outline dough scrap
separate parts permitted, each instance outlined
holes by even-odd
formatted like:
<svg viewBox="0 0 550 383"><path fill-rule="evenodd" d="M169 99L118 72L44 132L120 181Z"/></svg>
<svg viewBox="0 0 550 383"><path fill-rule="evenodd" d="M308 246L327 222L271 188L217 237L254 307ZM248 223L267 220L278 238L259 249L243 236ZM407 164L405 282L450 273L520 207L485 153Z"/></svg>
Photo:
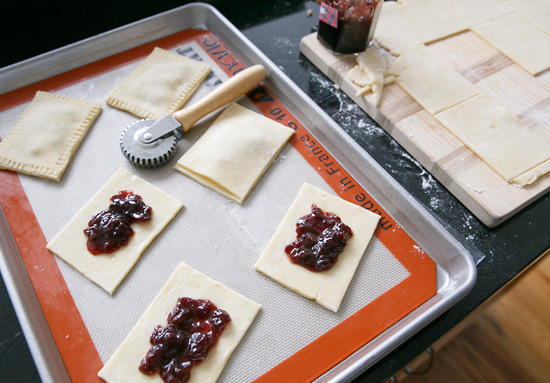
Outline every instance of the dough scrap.
<svg viewBox="0 0 550 383"><path fill-rule="evenodd" d="M319 189L305 182L297 196L262 254L255 265L255 269L280 283L284 286L310 299L314 299L317 303L333 312L337 312L351 280L379 222L380 216L354 204ZM284 250L285 246L296 239L296 223L299 218L311 213L311 204L316 205L324 211L333 213L339 216L343 222L352 229L353 234L340 254L337 263L330 269L323 272L312 272L301 266L291 262Z"/></svg>
<svg viewBox="0 0 550 383"><path fill-rule="evenodd" d="M398 76L400 86L426 110L433 115L455 105L480 93L478 89L461 75L446 61L424 45L419 45L410 49L397 58L388 71Z"/></svg>
<svg viewBox="0 0 550 383"><path fill-rule="evenodd" d="M241 204L295 131L262 115L237 104L233 103L227 107L202 136L177 162L175 169L237 203Z"/></svg>
<svg viewBox="0 0 550 383"><path fill-rule="evenodd" d="M106 99L107 104L119 109L124 110L144 119L149 118L157 120L180 109L188 100L211 71L210 65L190 59L176 53L156 47L150 55L124 80L114 89L110 92Z"/></svg>
<svg viewBox="0 0 550 383"><path fill-rule="evenodd" d="M180 297L189 297L195 299L208 299L219 308L225 310L231 316L231 321L226 327L219 338L217 343L209 352L206 359L198 365L192 368L189 383L208 383L215 382L223 370L230 356L242 339L259 311L261 306L222 284L193 269L184 263L180 263L120 346L97 375L108 383L147 382L164 383L158 374L149 376L141 373L138 369L140 362L151 346L149 339L154 328L158 325L165 325L167 316Z"/></svg>
<svg viewBox="0 0 550 383"><path fill-rule="evenodd" d="M91 126L101 111L101 107L99 104L46 92L38 91L32 101L23 112L13 128L8 133L0 144L0 168L14 171L44 178L59 182L72 157Z"/></svg>
<svg viewBox="0 0 550 383"><path fill-rule="evenodd" d="M489 42L512 60L531 74L536 75L549 68L550 68L550 35L517 14L511 13L472 28L474 32Z"/></svg>
<svg viewBox="0 0 550 383"><path fill-rule="evenodd" d="M488 97L483 95L479 95L434 116L439 121L456 136L479 157L508 182L538 166L550 158L550 143L543 140L523 125L519 119L505 108L499 105Z"/></svg>
<svg viewBox="0 0 550 383"><path fill-rule="evenodd" d="M357 92L356 96L361 96L372 90L373 95L369 101L376 107L379 103L382 95L383 87L385 82L386 62L380 51L371 45L365 51L360 53L357 57L357 65L352 68L347 74L347 78L357 85L363 87Z"/></svg>
<svg viewBox="0 0 550 383"><path fill-rule="evenodd" d="M86 277L112 295L116 289L138 260L147 247L175 216L183 206L180 201L128 171L120 167L105 184L46 246L49 250L62 259ZM122 190L130 190L141 196L145 204L152 207L153 213L150 221L131 224L134 232L127 245L110 254L92 255L86 248L87 238L83 232L92 216L107 208L110 203L110 198Z"/></svg>

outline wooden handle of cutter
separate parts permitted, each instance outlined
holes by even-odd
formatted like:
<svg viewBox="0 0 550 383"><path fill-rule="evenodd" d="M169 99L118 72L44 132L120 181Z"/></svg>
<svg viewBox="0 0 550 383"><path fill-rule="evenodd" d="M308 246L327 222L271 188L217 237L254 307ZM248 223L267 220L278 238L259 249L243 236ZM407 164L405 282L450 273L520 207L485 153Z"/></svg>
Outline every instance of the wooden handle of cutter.
<svg viewBox="0 0 550 383"><path fill-rule="evenodd" d="M265 78L266 73L263 65L255 65L240 72L219 86L206 96L195 104L171 114L181 124L185 133L200 119L212 112L226 105L252 90Z"/></svg>

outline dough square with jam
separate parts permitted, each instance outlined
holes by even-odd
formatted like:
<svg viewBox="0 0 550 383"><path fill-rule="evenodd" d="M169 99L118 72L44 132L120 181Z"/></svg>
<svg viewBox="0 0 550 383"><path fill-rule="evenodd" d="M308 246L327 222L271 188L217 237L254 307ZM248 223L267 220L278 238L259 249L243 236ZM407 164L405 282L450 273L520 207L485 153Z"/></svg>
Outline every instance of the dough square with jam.
<svg viewBox="0 0 550 383"><path fill-rule="evenodd" d="M240 204L244 201L249 193L293 134L293 130L262 115L233 102L226 108L201 137L177 162L175 169L226 197Z"/></svg>
<svg viewBox="0 0 550 383"><path fill-rule="evenodd" d="M127 111L134 115L143 118L159 119L180 109L188 100L211 71L210 65L196 60L190 59L171 51L156 47L150 55L124 80L114 89L108 95L106 99L107 104L119 109Z"/></svg>
<svg viewBox="0 0 550 383"><path fill-rule="evenodd" d="M202 362L191 369L189 383L211 383L216 381L223 370L232 353L241 341L259 311L261 306L226 286L195 270L183 262L177 267L164 286L150 304L136 324L103 368L99 371L98 376L108 383L147 382L164 383L158 374L146 375L137 370L140 363L151 346L149 340L153 330L157 326L166 326L167 318L179 298L184 297L196 299L208 299L219 308L227 312L231 319L221 334L216 345L210 349L206 358Z"/></svg>
<svg viewBox="0 0 550 383"><path fill-rule="evenodd" d="M111 295L130 271L145 250L154 239L167 225L183 207L182 202L139 177L120 167L112 176L103 187L99 190L45 247ZM111 253L94 255L87 250L87 237L83 232L92 217L103 210L108 208L111 202L110 198L124 190L128 190L142 197L143 202L152 208L152 219L145 222L134 222L131 227L135 232L126 245Z"/></svg>
<svg viewBox="0 0 550 383"><path fill-rule="evenodd" d="M310 299L314 299L320 305L334 312L338 311L341 302L371 239L380 219L380 215L371 212L359 206L324 191L305 182L276 231L255 265L255 269L259 271L288 288ZM333 267L328 270L319 272L311 271L300 265L293 263L285 252L284 247L296 240L296 223L298 219L311 213L311 205L314 204L326 213L332 213L340 217L341 221L352 229L353 235L349 239Z"/></svg>
<svg viewBox="0 0 550 383"><path fill-rule="evenodd" d="M0 143L0 169L5 169L27 174L59 182L72 157L91 126L101 111L101 105L89 101L71 98L43 91L38 91L31 102L25 109L14 126Z"/></svg>

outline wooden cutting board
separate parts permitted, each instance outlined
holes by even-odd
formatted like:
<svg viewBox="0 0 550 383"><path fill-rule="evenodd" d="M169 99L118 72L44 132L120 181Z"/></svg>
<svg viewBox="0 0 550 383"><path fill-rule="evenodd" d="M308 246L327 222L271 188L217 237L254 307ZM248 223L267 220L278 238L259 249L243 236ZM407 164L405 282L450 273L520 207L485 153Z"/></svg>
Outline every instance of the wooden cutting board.
<svg viewBox="0 0 550 383"><path fill-rule="evenodd" d="M368 102L369 94L364 97L354 95L360 88L345 78L346 73L356 64L356 55L334 55L317 40L317 35L313 33L304 37L301 42L301 52L395 139L478 218L489 227L496 226L550 190L550 175L543 176L531 185L521 188L504 180L426 111L396 83L386 86L377 108ZM521 68L473 32L467 31L427 45L448 60L455 69L484 93L519 117L522 122L531 129L539 129L543 136L550 140L550 69L534 77ZM389 53L385 56L390 63L393 58Z"/></svg>

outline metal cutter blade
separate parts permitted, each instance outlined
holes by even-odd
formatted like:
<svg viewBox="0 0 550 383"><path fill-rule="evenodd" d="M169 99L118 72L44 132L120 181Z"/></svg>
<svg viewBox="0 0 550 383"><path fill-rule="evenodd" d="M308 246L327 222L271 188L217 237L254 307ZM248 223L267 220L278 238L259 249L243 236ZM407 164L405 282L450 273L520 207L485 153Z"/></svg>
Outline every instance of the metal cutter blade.
<svg viewBox="0 0 550 383"><path fill-rule="evenodd" d="M189 130L199 119L244 95L255 87L264 79L266 74L263 66L258 64L243 70L219 86L198 102L187 108L175 112L162 118L156 122L152 120L141 120L132 124L125 129L120 139L120 146L123 153L130 162L141 167L152 168L161 166L170 160L175 153L177 140L183 137L183 133Z"/></svg>
<svg viewBox="0 0 550 383"><path fill-rule="evenodd" d="M177 147L177 140L182 137L181 125L174 119L177 126L175 125L165 117L157 122L151 119L143 119L135 122L128 126L123 132L120 139L120 145L123 155L133 164L140 167L149 168L155 168L161 166L170 160L175 154Z"/></svg>

